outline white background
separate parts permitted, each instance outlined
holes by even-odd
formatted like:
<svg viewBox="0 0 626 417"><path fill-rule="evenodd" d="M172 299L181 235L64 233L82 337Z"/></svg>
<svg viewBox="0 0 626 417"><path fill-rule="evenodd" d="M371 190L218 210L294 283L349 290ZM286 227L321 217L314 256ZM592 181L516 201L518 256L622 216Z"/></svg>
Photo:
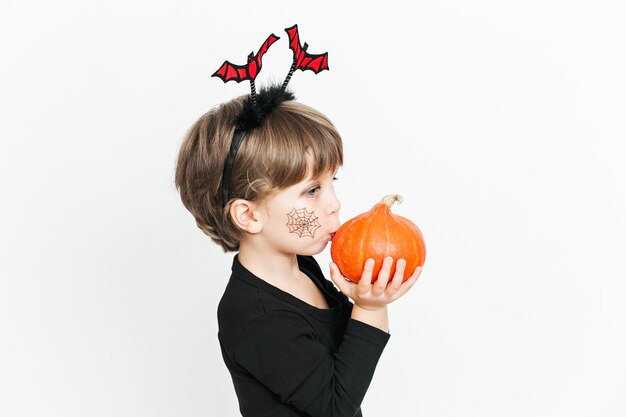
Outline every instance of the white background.
<svg viewBox="0 0 626 417"><path fill-rule="evenodd" d="M342 221L366 210L387 193L401 193L406 201L393 210L420 225L429 249L424 272L414 289L391 307L391 337L363 405L365 416L626 416L626 266L625 118L626 106L625 10L619 1L494 1L385 2L378 6L340 2L78 1L0 1L0 416L238 416L236 398L217 343L216 306L230 271L231 259L201 233L179 199L173 181L176 153L186 131L201 114L223 101L248 91L248 83L226 84L210 76L225 59L241 63L272 32L281 37L266 56L257 84L284 78L292 60L283 29L297 23L311 53L329 52L330 72L296 72L290 84L300 100L328 114L344 137L346 158L337 189L343 204ZM324 266L329 260L328 250L317 257Z"/></svg>

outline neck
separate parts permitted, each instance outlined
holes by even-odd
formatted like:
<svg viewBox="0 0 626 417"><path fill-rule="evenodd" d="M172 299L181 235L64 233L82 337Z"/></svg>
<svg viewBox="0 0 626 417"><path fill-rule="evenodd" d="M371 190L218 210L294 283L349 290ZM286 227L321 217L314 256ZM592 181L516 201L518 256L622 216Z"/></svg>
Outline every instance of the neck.
<svg viewBox="0 0 626 417"><path fill-rule="evenodd" d="M293 278L297 278L300 274L296 254L291 254L268 251L267 247L260 247L251 242L241 240L238 257L240 263L251 272L258 277L270 283L275 283Z"/></svg>

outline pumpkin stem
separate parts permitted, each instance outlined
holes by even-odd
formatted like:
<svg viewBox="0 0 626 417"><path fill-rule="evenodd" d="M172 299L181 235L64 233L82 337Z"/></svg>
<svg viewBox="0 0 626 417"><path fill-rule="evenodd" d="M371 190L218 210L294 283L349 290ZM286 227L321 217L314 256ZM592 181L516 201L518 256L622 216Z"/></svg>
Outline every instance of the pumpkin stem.
<svg viewBox="0 0 626 417"><path fill-rule="evenodd" d="M386 195L386 196L382 198L381 202L384 203L390 207L392 207L393 206L395 202L402 203L403 199L401 195L395 194L391 194L393 195Z"/></svg>

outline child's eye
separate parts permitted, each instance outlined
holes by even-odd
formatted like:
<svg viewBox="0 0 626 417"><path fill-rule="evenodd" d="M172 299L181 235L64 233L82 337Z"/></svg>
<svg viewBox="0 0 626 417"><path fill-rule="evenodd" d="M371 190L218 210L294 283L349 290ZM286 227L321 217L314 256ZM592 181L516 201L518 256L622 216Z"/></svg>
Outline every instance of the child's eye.
<svg viewBox="0 0 626 417"><path fill-rule="evenodd" d="M312 197L318 194L321 188L319 185L307 191L307 195L311 197Z"/></svg>

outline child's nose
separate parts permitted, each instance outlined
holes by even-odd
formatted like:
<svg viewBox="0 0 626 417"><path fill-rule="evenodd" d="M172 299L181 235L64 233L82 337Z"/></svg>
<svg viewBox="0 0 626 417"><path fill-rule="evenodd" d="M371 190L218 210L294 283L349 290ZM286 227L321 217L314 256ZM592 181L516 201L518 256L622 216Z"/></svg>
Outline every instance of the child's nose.
<svg viewBox="0 0 626 417"><path fill-rule="evenodd" d="M341 207L341 204L339 200L333 192L330 202L329 207L329 215L338 214L339 211Z"/></svg>

